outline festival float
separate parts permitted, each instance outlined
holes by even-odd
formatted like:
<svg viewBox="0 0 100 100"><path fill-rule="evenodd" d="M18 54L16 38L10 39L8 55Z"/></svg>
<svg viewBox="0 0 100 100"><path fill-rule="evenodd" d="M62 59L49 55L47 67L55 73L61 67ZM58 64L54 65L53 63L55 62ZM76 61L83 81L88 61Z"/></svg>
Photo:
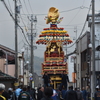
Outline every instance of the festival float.
<svg viewBox="0 0 100 100"><path fill-rule="evenodd" d="M50 28L44 28L40 35L39 34L39 38L36 42L36 44L41 44L46 45L46 49L44 53L44 62L42 64L42 74L43 76L44 72L48 72L48 74L50 77L51 83L54 87L55 88L61 83L61 79L60 75L61 75L63 71L66 71L66 74L68 74L68 70L67 63L64 59L65 59L64 56L63 45L67 45L72 43L72 41L69 36L68 32L61 27L58 27L57 24L58 24L62 21L63 17L59 18L59 13L57 8L53 7L52 6L49 10L48 15L46 18L46 24L49 24L50 22Z"/></svg>

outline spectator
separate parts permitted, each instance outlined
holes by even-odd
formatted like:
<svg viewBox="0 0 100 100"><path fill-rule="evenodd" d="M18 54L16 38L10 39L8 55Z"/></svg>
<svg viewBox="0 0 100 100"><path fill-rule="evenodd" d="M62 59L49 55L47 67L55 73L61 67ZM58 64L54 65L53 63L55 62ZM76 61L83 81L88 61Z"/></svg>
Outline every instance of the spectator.
<svg viewBox="0 0 100 100"><path fill-rule="evenodd" d="M87 92L83 86L82 91L82 95L84 100L86 100L87 96Z"/></svg>
<svg viewBox="0 0 100 100"><path fill-rule="evenodd" d="M100 88L98 88L98 90L95 94L95 100L100 100Z"/></svg>
<svg viewBox="0 0 100 100"><path fill-rule="evenodd" d="M33 93L34 91L33 98L36 100L36 90L33 88L32 87Z"/></svg>
<svg viewBox="0 0 100 100"><path fill-rule="evenodd" d="M69 86L67 91L66 90L64 100L68 99L67 98L67 94L69 93L66 93L71 90L71 86Z"/></svg>
<svg viewBox="0 0 100 100"><path fill-rule="evenodd" d="M67 82L69 82L69 79L66 73L66 71L62 71L64 72L61 74L62 81L60 86L60 90L62 90L63 85L64 87L67 91Z"/></svg>
<svg viewBox="0 0 100 100"><path fill-rule="evenodd" d="M44 97L40 100L54 100L50 97L53 95L53 89L50 87L48 87L44 89Z"/></svg>
<svg viewBox="0 0 100 100"><path fill-rule="evenodd" d="M34 98L34 92L29 85L27 88L27 91L30 95L33 100Z"/></svg>
<svg viewBox="0 0 100 100"><path fill-rule="evenodd" d="M4 93L5 85L1 83L0 84L0 100L5 100L7 99L3 96L2 95L3 91Z"/></svg>
<svg viewBox="0 0 100 100"><path fill-rule="evenodd" d="M66 98L65 96L66 99L64 100L78 100L76 91L73 90L73 86L71 86L69 91L66 93Z"/></svg>
<svg viewBox="0 0 100 100"><path fill-rule="evenodd" d="M62 99L64 99L66 91L65 87L63 87L61 92L62 96Z"/></svg>
<svg viewBox="0 0 100 100"><path fill-rule="evenodd" d="M2 97L3 95L6 99L7 100L8 100L9 96L10 95L6 92L8 91L3 90L5 91L2 93Z"/></svg>
<svg viewBox="0 0 100 100"><path fill-rule="evenodd" d="M8 92L9 98L8 100L13 100L13 95L12 88L8 88Z"/></svg>
<svg viewBox="0 0 100 100"><path fill-rule="evenodd" d="M82 93L78 87L78 89L76 88L77 97L78 99L76 100L83 100Z"/></svg>
<svg viewBox="0 0 100 100"><path fill-rule="evenodd" d="M44 82L44 86L46 87L50 86L50 77L49 77L47 72L45 72L43 76Z"/></svg>
<svg viewBox="0 0 100 100"><path fill-rule="evenodd" d="M56 89L57 95L57 100L60 100L60 97L61 93L59 89L58 88Z"/></svg>
<svg viewBox="0 0 100 100"><path fill-rule="evenodd" d="M87 100L90 100L91 95L90 94L90 86L87 85L86 87L87 95Z"/></svg>
<svg viewBox="0 0 100 100"><path fill-rule="evenodd" d="M19 98L17 97L21 94L20 93L22 90L19 85L18 87L15 91L16 98Z"/></svg>
<svg viewBox="0 0 100 100"><path fill-rule="evenodd" d="M52 88L53 92L52 99L54 100L58 100L58 95L55 89Z"/></svg>
<svg viewBox="0 0 100 100"><path fill-rule="evenodd" d="M30 99L30 94L26 91L26 87L24 87L23 90L18 97L18 100L30 100L31 98Z"/></svg>
<svg viewBox="0 0 100 100"><path fill-rule="evenodd" d="M37 100L41 100L44 96L43 91L44 93L44 87L40 87L37 94Z"/></svg>

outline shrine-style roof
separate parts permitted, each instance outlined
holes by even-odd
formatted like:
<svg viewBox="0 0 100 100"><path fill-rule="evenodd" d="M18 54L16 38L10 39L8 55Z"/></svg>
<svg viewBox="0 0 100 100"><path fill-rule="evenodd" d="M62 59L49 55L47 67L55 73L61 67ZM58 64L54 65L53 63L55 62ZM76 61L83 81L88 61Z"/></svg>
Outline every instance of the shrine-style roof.
<svg viewBox="0 0 100 100"><path fill-rule="evenodd" d="M16 80L16 78L4 73L1 71L0 72L0 80L3 80L1 81L6 80Z"/></svg>

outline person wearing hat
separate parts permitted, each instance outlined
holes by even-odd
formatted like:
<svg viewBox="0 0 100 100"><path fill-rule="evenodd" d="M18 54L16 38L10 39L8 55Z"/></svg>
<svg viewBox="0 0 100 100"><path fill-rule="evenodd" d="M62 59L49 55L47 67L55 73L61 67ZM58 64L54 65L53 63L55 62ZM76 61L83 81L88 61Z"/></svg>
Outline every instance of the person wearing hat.
<svg viewBox="0 0 100 100"><path fill-rule="evenodd" d="M8 88L8 90L9 100L12 100L13 96L12 88Z"/></svg>
<svg viewBox="0 0 100 100"><path fill-rule="evenodd" d="M0 84L0 100L5 100L7 99L3 96L2 95L3 91L4 93L5 85L1 83Z"/></svg>

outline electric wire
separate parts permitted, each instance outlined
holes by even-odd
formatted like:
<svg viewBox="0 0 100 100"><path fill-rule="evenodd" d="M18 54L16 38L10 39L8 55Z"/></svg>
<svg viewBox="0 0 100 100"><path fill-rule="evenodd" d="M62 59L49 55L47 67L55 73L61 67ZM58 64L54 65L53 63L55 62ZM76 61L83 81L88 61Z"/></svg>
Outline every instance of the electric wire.
<svg viewBox="0 0 100 100"><path fill-rule="evenodd" d="M22 4L21 0L19 0L19 2L21 5L22 7ZM22 8L22 12L24 13L23 6Z"/></svg>
<svg viewBox="0 0 100 100"><path fill-rule="evenodd" d="M10 7L11 12L13 13L13 12L11 8L11 6L9 0L8 1L8 3Z"/></svg>
<svg viewBox="0 0 100 100"><path fill-rule="evenodd" d="M28 1L30 8L30 9L32 12L33 14L33 12L30 1L28 0Z"/></svg>
<svg viewBox="0 0 100 100"><path fill-rule="evenodd" d="M25 0L23 0L26 10L28 13L29 14L28 8L27 8Z"/></svg>
<svg viewBox="0 0 100 100"><path fill-rule="evenodd" d="M80 8L73 18L68 24L69 25L74 19L80 11L81 10Z"/></svg>
<svg viewBox="0 0 100 100"><path fill-rule="evenodd" d="M77 40L72 45L66 48L71 48L78 41L82 34L86 25L87 22L87 17L84 24L82 30ZM88 11L88 15L91 9L91 3L90 3L90 6ZM92 1L91 1L92 2Z"/></svg>
<svg viewBox="0 0 100 100"><path fill-rule="evenodd" d="M84 6L80 6L75 8L71 9L58 12L61 13L68 12L79 9L82 8L80 9L89 8ZM38 16L43 15L48 15L46 14L34 14Z"/></svg>
<svg viewBox="0 0 100 100"><path fill-rule="evenodd" d="M2 1L7 10L12 18L15 23L15 19L8 8L4 0ZM24 31L18 23L17 24L18 26L21 30L23 34L25 39L29 46L30 46L30 44L27 39L24 33Z"/></svg>

